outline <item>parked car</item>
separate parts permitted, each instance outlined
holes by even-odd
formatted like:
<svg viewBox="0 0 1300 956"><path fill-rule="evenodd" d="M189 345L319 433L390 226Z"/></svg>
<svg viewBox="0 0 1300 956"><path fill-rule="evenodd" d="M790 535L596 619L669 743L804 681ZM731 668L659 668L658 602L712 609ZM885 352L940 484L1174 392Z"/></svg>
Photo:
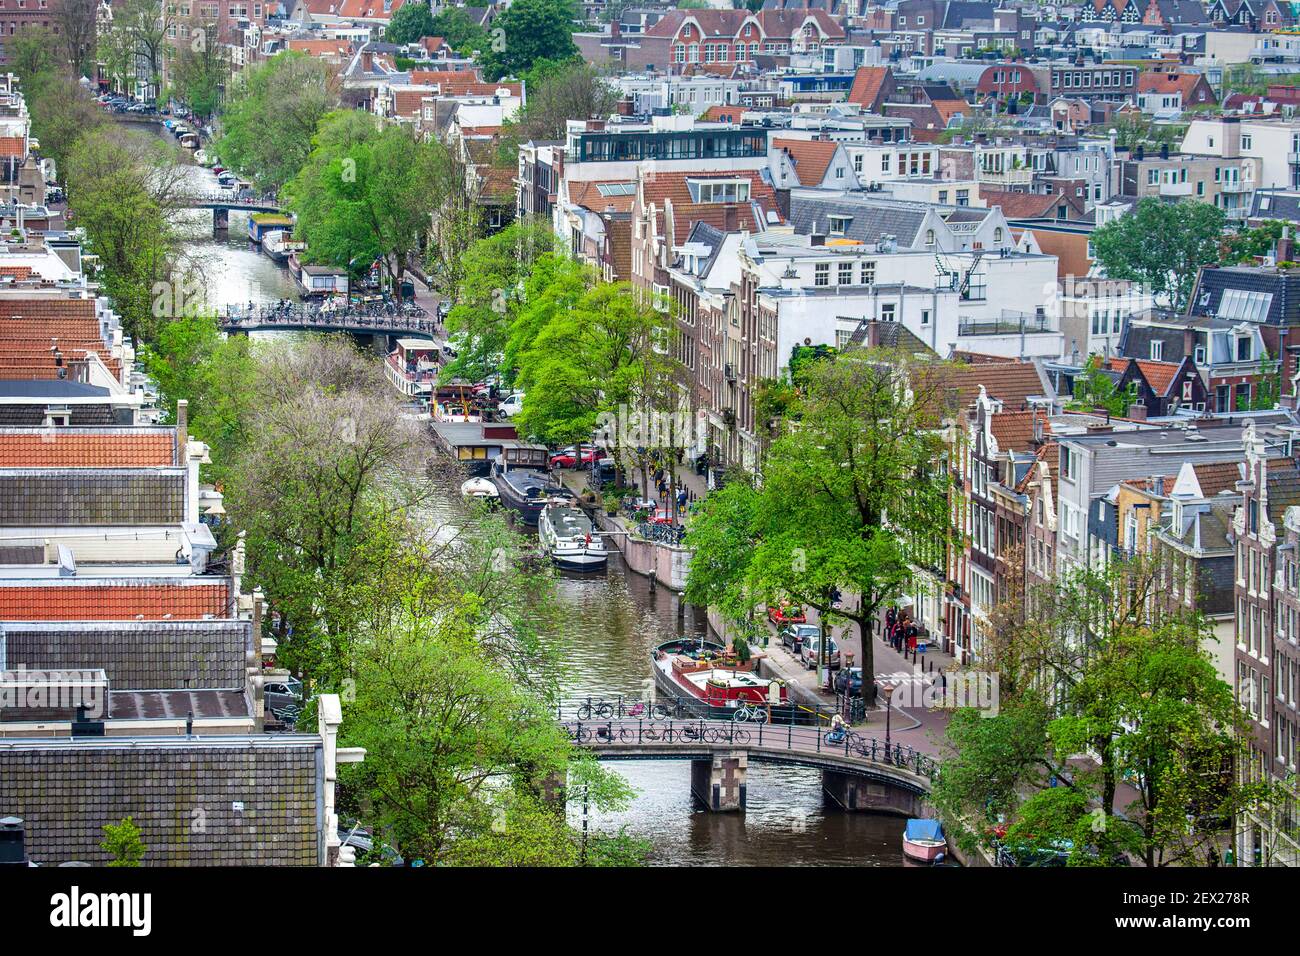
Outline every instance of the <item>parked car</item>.
<svg viewBox="0 0 1300 956"><path fill-rule="evenodd" d="M499 413L504 417L511 418L519 414L522 409L522 404L524 396L522 392L515 391L510 394L499 403L498 408Z"/></svg>
<svg viewBox="0 0 1300 956"><path fill-rule="evenodd" d="M577 446L569 446L553 454L550 459L551 468L569 468L576 467L580 462L584 465L589 465L597 458L598 451L593 445L583 444L580 453Z"/></svg>
<svg viewBox="0 0 1300 956"><path fill-rule="evenodd" d="M779 627L791 624L801 624L806 622L806 616L801 606L791 604L783 602L780 606L769 606L767 611L769 620Z"/></svg>
<svg viewBox="0 0 1300 956"><path fill-rule="evenodd" d="M803 644L807 641L819 638L821 634L820 626L807 624L792 624L782 629L780 633L781 644L790 649L792 655L798 657Z"/></svg>
<svg viewBox="0 0 1300 956"><path fill-rule="evenodd" d="M278 709L290 705L300 707L303 700L303 686L301 681L292 677L277 678L266 683L263 689L265 705L268 709L274 708Z"/></svg>
<svg viewBox="0 0 1300 956"><path fill-rule="evenodd" d="M814 669L818 664L819 649L822 638L819 636L803 642L799 654L800 659L806 669ZM838 646L835 639L827 636L824 663L832 669L838 668L840 663L840 655Z"/></svg>
<svg viewBox="0 0 1300 956"><path fill-rule="evenodd" d="M862 696L862 667L852 667L850 668L843 668L835 675L834 686L837 693L847 693L850 697Z"/></svg>

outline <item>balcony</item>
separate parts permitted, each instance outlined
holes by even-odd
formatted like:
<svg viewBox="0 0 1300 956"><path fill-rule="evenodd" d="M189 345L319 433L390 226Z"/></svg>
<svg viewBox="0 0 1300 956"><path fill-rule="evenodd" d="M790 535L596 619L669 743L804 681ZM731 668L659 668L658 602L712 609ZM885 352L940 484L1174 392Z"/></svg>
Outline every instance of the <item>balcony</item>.
<svg viewBox="0 0 1300 956"><path fill-rule="evenodd" d="M1171 183L1161 182L1158 187L1159 195L1163 197L1188 197L1192 195L1194 191L1194 183L1190 182L1183 182Z"/></svg>
<svg viewBox="0 0 1300 956"><path fill-rule="evenodd" d="M1044 314L1017 313L1004 310L1000 319L970 320L961 320L958 324L958 336L968 336L1049 333L1058 331L1053 325L1050 318Z"/></svg>
<svg viewBox="0 0 1300 956"><path fill-rule="evenodd" d="M1287 163L1291 165L1300 165L1300 152L1292 152L1287 154Z"/></svg>
<svg viewBox="0 0 1300 956"><path fill-rule="evenodd" d="M1029 167L1022 167L997 171L980 169L977 173L977 181L986 184L1004 186L1027 186L1033 183L1034 170Z"/></svg>
<svg viewBox="0 0 1300 956"><path fill-rule="evenodd" d="M1220 189L1222 193L1229 193L1236 194L1250 192L1251 186L1241 181L1225 181L1220 184Z"/></svg>

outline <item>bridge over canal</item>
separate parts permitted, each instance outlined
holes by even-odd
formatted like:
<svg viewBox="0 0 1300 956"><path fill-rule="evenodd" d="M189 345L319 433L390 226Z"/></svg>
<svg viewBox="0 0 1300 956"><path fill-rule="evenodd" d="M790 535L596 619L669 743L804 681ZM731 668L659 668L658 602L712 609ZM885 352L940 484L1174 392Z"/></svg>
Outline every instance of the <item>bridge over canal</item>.
<svg viewBox="0 0 1300 956"><path fill-rule="evenodd" d="M746 773L749 761L810 767L822 771L824 792L846 810L884 812L921 817L938 767L932 758L909 747L850 732L840 740L828 739L826 727L699 718L656 717L648 710L632 705L590 708L582 712L591 714L591 719L581 720L573 709L566 715L562 708L559 719L573 741L603 760L691 760L691 784L694 795L713 811L742 811L746 804Z"/></svg>
<svg viewBox="0 0 1300 956"><path fill-rule="evenodd" d="M242 333L271 330L335 332L345 332L375 336L413 336L433 337L437 329L436 322L421 309L411 309L376 313L370 310L319 309L297 306L285 307L269 306L248 310L229 306L219 317L220 328L227 333Z"/></svg>

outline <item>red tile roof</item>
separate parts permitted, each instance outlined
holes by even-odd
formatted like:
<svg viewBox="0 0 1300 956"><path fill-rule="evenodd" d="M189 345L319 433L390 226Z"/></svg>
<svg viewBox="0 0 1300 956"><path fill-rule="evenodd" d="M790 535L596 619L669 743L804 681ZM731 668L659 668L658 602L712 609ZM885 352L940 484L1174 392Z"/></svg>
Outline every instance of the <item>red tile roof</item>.
<svg viewBox="0 0 1300 956"><path fill-rule="evenodd" d="M766 213L773 210L779 215L775 193L759 172L750 170L683 172L665 172L657 170L643 174L639 188L638 203L644 211L653 203L661 222L666 199L672 201L675 227L673 241L679 243L684 241L694 222L705 222L721 229L726 229L728 207L735 212L736 229L747 229L753 232L764 231L767 227ZM729 205L717 203L693 203L687 180L746 179L751 183L751 201ZM754 205L759 205L759 214L755 213Z"/></svg>
<svg viewBox="0 0 1300 956"><path fill-rule="evenodd" d="M1113 357L1108 361L1112 370L1122 373L1126 371L1130 361L1135 361L1144 378L1158 396L1165 397L1182 363L1130 359L1122 357Z"/></svg>
<svg viewBox="0 0 1300 956"><path fill-rule="evenodd" d="M133 620L142 616L146 620L161 620L169 616L177 620L201 620L205 614L224 618L229 612L229 588L226 582L184 585L173 581L146 580L136 581L117 580L97 582L84 579L50 579L39 584L27 582L0 581L0 621L46 621Z"/></svg>
<svg viewBox="0 0 1300 956"><path fill-rule="evenodd" d="M861 67L857 70L851 90L847 98L848 102L858 104L868 109L874 107L879 96L882 88L891 74L890 68L885 65L875 67Z"/></svg>
<svg viewBox="0 0 1300 956"><path fill-rule="evenodd" d="M3 377L14 377L13 372L33 367L55 369L54 346L62 353L64 363L85 358L87 352L94 352L114 374L121 374L120 361L114 358L103 340L93 299L50 298L0 299L0 369L6 370ZM25 376L47 378L53 375Z"/></svg>
<svg viewBox="0 0 1300 956"><path fill-rule="evenodd" d="M514 96L520 96L522 92L522 84L518 81L485 82L474 70L412 70L410 74L412 84L420 86L436 87L436 92L443 96L492 95L500 88L505 88ZM423 95L430 95L427 90Z"/></svg>
<svg viewBox="0 0 1300 956"><path fill-rule="evenodd" d="M1010 361L999 363L981 363L952 369L949 380L950 386L957 391L957 411L964 411L974 402L982 384L990 398L1001 400L1008 411L1019 411L1025 408L1030 397L1045 395L1043 384L1033 363Z"/></svg>
<svg viewBox="0 0 1300 956"><path fill-rule="evenodd" d="M1034 417L1039 418L1042 422L1042 434L1048 434L1051 430L1050 422L1044 411L1040 410L1006 411L995 414L990 418L989 428L1001 451L1027 451L1032 446L1034 438Z"/></svg>
<svg viewBox="0 0 1300 956"><path fill-rule="evenodd" d="M58 429L40 430L0 430L0 468L101 468L169 466L176 463L175 433L145 429L97 430L89 432Z"/></svg>
<svg viewBox="0 0 1300 956"><path fill-rule="evenodd" d="M838 143L823 141L775 138L771 141L773 147L784 150L790 157L801 186L809 187L818 186L822 183L838 149Z"/></svg>
<svg viewBox="0 0 1300 956"><path fill-rule="evenodd" d="M26 141L24 137L0 136L0 157L11 158L22 158L26 156Z"/></svg>
<svg viewBox="0 0 1300 956"><path fill-rule="evenodd" d="M569 199L574 205L599 213L608 211L619 212L630 212L635 202L635 193L606 196L601 193L599 186L622 185L627 181L578 181L569 183Z"/></svg>
<svg viewBox="0 0 1300 956"><path fill-rule="evenodd" d="M705 111L702 118L706 122L724 122L734 124L739 124L746 107L740 106L714 105Z"/></svg>

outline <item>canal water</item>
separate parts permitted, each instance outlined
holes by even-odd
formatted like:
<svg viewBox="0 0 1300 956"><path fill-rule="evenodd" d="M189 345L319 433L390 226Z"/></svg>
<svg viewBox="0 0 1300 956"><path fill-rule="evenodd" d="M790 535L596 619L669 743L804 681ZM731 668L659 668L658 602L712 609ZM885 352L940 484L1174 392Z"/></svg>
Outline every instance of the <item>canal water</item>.
<svg viewBox="0 0 1300 956"><path fill-rule="evenodd" d="M609 764L633 786L638 794L627 811L590 814L589 826L605 832L625 831L653 844L651 863L662 865L823 865L902 866L901 818L843 812L824 799L817 770L750 763L747 778L747 810L743 813L712 814L696 804L690 790L690 764L685 761L634 761ZM616 555L604 574L559 576L556 585L564 624L544 637L561 663L561 685L566 697L638 695L651 675L649 655L653 646L683 634L702 636L708 628L702 610L686 605L667 588L651 589L647 579L628 570ZM297 296L296 285L286 269L274 263L246 239L246 214L232 211L228 237L213 238L210 211L193 211L182 224L188 239L185 250L202 273L208 304L213 307L267 303ZM196 183L212 178L210 172L191 166ZM570 807L572 822L581 824L581 807Z"/></svg>

